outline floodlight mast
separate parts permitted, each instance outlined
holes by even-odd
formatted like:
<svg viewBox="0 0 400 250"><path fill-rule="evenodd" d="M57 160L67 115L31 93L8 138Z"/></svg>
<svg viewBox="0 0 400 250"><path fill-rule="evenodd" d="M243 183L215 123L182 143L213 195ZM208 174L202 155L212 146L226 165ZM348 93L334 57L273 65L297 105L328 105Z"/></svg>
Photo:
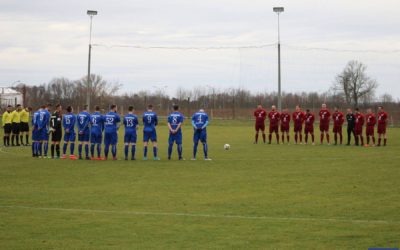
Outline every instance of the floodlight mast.
<svg viewBox="0 0 400 250"><path fill-rule="evenodd" d="M281 64L280 45L280 24L279 19L280 13L284 12L284 7L273 7L273 11L278 14L278 106L277 104L279 112L280 111L282 110L281 84Z"/></svg>
<svg viewBox="0 0 400 250"><path fill-rule="evenodd" d="M88 62L88 66L87 85L87 90L86 103L88 106L89 111L90 109L91 89L91 79L90 75L91 63L91 52L92 44L91 46L92 30L92 20L93 16L97 15L98 12L94 10L87 10L87 15L89 15L90 19L90 28L89 43L89 47Z"/></svg>

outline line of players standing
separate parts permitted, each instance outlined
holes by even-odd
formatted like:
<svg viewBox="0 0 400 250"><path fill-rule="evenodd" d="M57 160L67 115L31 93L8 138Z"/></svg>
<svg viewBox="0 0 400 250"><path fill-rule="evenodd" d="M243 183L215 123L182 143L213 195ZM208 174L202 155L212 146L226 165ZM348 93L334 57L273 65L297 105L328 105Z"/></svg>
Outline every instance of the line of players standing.
<svg viewBox="0 0 400 250"><path fill-rule="evenodd" d="M347 109L346 117L337 107L332 114L328 109L326 104L322 104L321 110L319 112L320 142L322 145L325 137L328 144L330 144L329 127L331 119L333 121L334 145L342 144L343 140L342 128L345 120L347 121L347 145L351 145L351 138L354 134L355 141L355 145L366 146L375 146L375 125L378 124L377 128L378 136L378 142L377 146L381 146L381 142L383 137L383 145L386 146L387 142L386 129L387 125L388 115L384 110L382 106L379 106L377 115L374 114L371 109L368 109L366 115L362 114L357 107L354 113L351 109ZM309 135L311 136L311 142L314 146L314 128L315 116L308 108L304 114L300 106L296 106L296 111L291 115L286 108L280 114L273 105L269 113L259 105L254 112L254 116L256 121L255 126L256 131L254 144L258 144L259 131L262 131L263 142L266 143L265 126L265 121L268 116L269 122L269 145L271 142L273 133L275 133L277 144L280 140L279 133L280 126L282 143L285 143L285 136L288 144L290 139L289 134L290 122L293 118L294 132L294 144L302 144L303 123L304 125L305 144L307 144ZM365 123L366 127L365 134L366 136L366 144L364 144L363 127ZM372 138L372 144L369 143Z"/></svg>
<svg viewBox="0 0 400 250"><path fill-rule="evenodd" d="M71 106L66 107L66 113L62 116L62 109L61 105L57 105L54 112L50 114L51 105L44 105L38 110L34 112L32 119L32 154L34 157L55 158L66 159L67 150L69 145L70 154L69 158L73 160L79 159L96 160L107 160L108 158L110 147L113 160L117 159L118 130L122 121L124 128L124 146L125 160L128 160L129 152L129 147L131 154L131 160L135 160L137 136L137 131L139 127L139 120L138 116L134 114L134 108L130 106L127 113L122 119L118 113L116 105L111 105L109 113L101 114L99 105L95 107L95 113L89 114L87 105L84 106L84 110L75 115ZM158 156L157 136L156 127L158 124L158 116L153 110L153 106L149 105L146 112L144 112L142 117L143 127L143 159L147 161L148 149L148 142L152 141L154 160L161 160ZM181 127L184 121L184 117L179 111L179 105L173 105L173 112L168 116L167 121L169 130L168 149L168 159L171 159L174 143L177 144L177 148L179 160L183 160L182 135L182 131ZM192 116L192 125L194 130L193 139L194 143L192 160L196 160L197 149L199 141L203 144L204 159L209 161L208 154L207 137L208 115L201 109ZM74 155L76 135L78 135L78 158ZM48 149L48 144L51 134L51 156L47 157ZM61 156L60 147L63 133L64 131L64 141ZM101 146L104 142L104 157L101 156ZM95 148L97 151L97 157L95 157ZM90 145L90 157L89 154L89 143ZM83 150L84 149L85 157L83 157Z"/></svg>
<svg viewBox="0 0 400 250"><path fill-rule="evenodd" d="M5 111L2 116L2 125L4 129L3 142L4 147L12 146L25 146L29 145L29 119L31 108L27 107L28 108L24 108L18 103L13 111L13 106L8 105ZM25 144L24 141L24 135L25 137Z"/></svg>

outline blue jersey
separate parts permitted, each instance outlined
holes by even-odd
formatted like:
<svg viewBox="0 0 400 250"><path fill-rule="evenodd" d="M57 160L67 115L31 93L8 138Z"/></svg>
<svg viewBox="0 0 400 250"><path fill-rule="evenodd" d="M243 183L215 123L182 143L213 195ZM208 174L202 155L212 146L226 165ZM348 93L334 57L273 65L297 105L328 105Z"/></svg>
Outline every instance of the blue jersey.
<svg viewBox="0 0 400 250"><path fill-rule="evenodd" d="M70 134L75 132L74 129L76 121L76 116L72 113L68 113L64 115L63 120L63 126L64 130L68 130Z"/></svg>
<svg viewBox="0 0 400 250"><path fill-rule="evenodd" d="M89 130L90 120L90 114L88 112L84 111L77 115L77 123L79 132L87 132Z"/></svg>
<svg viewBox="0 0 400 250"><path fill-rule="evenodd" d="M168 117L168 122L173 130L175 130L179 125L179 124L183 123L184 119L184 116L179 112L172 112ZM177 133L181 133L181 128L178 129Z"/></svg>
<svg viewBox="0 0 400 250"><path fill-rule="evenodd" d="M143 118L144 130L146 132L150 132L155 131L155 127L157 126L158 122L158 118L156 113L152 111L148 111L143 114Z"/></svg>
<svg viewBox="0 0 400 250"><path fill-rule="evenodd" d="M128 114L124 117L123 122L123 123L125 127L125 134L128 133L136 133L136 128L138 124L138 117L136 115L132 114Z"/></svg>
<svg viewBox="0 0 400 250"><path fill-rule="evenodd" d="M91 132L93 134L102 134L102 132L104 129L104 119L103 114L102 116L100 112L96 112L92 114L91 114L90 118Z"/></svg>
<svg viewBox="0 0 400 250"><path fill-rule="evenodd" d="M39 110L39 112L38 116L36 120L36 124L38 128L39 129L43 129L48 130L49 126L50 118L50 112L46 110Z"/></svg>
<svg viewBox="0 0 400 250"><path fill-rule="evenodd" d="M120 121L120 116L115 112L111 112L111 111L105 115L104 118L104 122L105 132L108 133L116 133L118 129L118 124Z"/></svg>
<svg viewBox="0 0 400 250"><path fill-rule="evenodd" d="M37 124L40 110L39 110L35 112L34 113L32 119L32 125L34 128L35 129L39 128L38 127L38 126Z"/></svg>
<svg viewBox="0 0 400 250"><path fill-rule="evenodd" d="M192 117L192 124L195 129L205 129L207 127L208 123L208 115L204 112L196 112Z"/></svg>

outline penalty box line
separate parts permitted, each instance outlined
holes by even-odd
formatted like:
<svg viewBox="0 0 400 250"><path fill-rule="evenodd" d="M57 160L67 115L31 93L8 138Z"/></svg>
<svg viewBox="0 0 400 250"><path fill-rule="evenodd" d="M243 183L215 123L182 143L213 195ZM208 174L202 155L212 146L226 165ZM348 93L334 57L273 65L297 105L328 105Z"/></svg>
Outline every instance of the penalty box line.
<svg viewBox="0 0 400 250"><path fill-rule="evenodd" d="M227 219L235 219L267 221L294 221L317 222L333 222L342 223L365 224L400 224L400 221L374 220L355 219L337 218L322 218L300 217L284 217L262 216L238 215L229 215L186 213L158 212L129 211L108 210L94 209L65 208L49 207L35 207L31 206L11 205L0 205L0 208L19 209L46 211L71 212L72 213L87 213L110 214L130 215L141 216L150 216L183 217L204 218Z"/></svg>

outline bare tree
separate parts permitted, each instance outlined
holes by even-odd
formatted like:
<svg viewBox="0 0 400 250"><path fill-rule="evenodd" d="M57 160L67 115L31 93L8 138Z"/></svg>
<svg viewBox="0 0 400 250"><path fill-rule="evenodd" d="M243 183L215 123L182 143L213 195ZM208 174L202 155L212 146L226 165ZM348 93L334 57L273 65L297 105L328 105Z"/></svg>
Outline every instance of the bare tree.
<svg viewBox="0 0 400 250"><path fill-rule="evenodd" d="M341 73L337 75L333 86L333 90L344 96L347 104L352 104L355 106L359 105L360 101L369 102L374 99L374 94L375 90L378 86L377 81L367 76L366 72L367 66L360 62L353 60L354 61L349 61L345 68Z"/></svg>

